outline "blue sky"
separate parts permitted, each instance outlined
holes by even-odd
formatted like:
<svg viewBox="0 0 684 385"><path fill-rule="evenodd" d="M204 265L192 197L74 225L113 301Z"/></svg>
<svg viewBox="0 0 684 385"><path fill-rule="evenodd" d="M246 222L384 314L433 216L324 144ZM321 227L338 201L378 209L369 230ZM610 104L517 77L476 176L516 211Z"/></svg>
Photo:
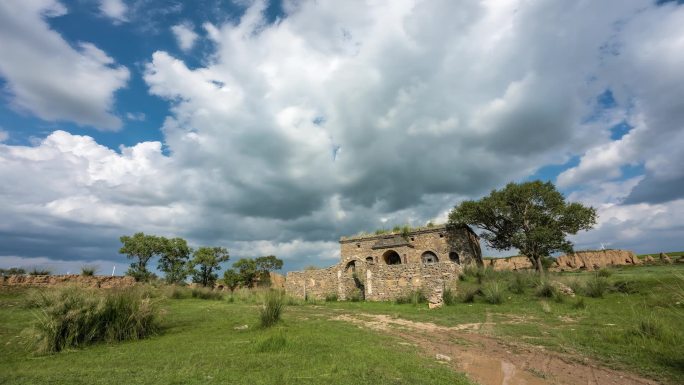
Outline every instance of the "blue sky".
<svg viewBox="0 0 684 385"><path fill-rule="evenodd" d="M509 181L552 180L567 197L596 207L601 215L596 229L574 237L577 248L597 248L601 244L643 252L681 250L684 227L679 219L684 213L684 73L684 7L677 1L628 0L574 4L511 1L421 2L409 0L384 3L291 1L34 0L0 5L0 178L0 267L42 265L62 273L87 263L124 268L127 260L117 253L119 236L139 231L187 238L193 246L227 246L233 259L271 254L284 258L286 270L333 264L339 255L337 240L340 236L401 224L422 225L429 221L444 221L451 207L465 199L476 199ZM515 251L487 253L504 256Z"/></svg>

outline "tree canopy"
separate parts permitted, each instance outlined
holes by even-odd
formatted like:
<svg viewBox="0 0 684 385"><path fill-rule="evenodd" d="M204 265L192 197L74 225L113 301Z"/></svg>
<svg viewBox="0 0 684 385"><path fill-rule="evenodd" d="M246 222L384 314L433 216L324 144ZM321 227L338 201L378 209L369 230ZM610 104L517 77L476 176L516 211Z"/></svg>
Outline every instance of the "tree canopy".
<svg viewBox="0 0 684 385"><path fill-rule="evenodd" d="M209 286L213 286L218 276L215 272L221 269L220 264L229 260L229 255L227 250L222 247L200 247L193 253L193 258L190 262L191 266L192 266L193 282L198 283L205 287Z"/></svg>
<svg viewBox="0 0 684 385"><path fill-rule="evenodd" d="M586 207L579 203L567 203L564 197L551 182L532 181L523 183L510 183L500 190L494 190L487 196L477 201L465 201L455 207L449 215L449 224L467 224L484 230L481 236L490 248L501 250L516 248L530 259L537 271L543 272L541 258L556 252L572 252L573 244L565 237L575 234L581 230L590 230L596 222L596 210L592 207Z"/></svg>
<svg viewBox="0 0 684 385"><path fill-rule="evenodd" d="M147 270L147 262L161 251L162 243L161 238L153 235L147 235L142 232L138 232L131 236L121 236L120 239L122 246L119 251L120 254L126 254L128 259L137 259L137 261L132 262L126 274L132 276L138 281L148 281L154 274Z"/></svg>
<svg viewBox="0 0 684 385"><path fill-rule="evenodd" d="M230 285L226 279L237 280L237 285L245 287L252 287L257 284L264 285L270 284L270 272L282 269L283 261L272 255L253 258L242 258L234 263L231 269L227 270L223 277L226 285L230 287Z"/></svg>
<svg viewBox="0 0 684 385"><path fill-rule="evenodd" d="M161 237L159 240L160 247L158 251L160 255L158 265L158 269L165 273L165 281L170 284L180 284L184 283L190 271L188 263L192 250L188 245L186 240L178 237L170 239Z"/></svg>

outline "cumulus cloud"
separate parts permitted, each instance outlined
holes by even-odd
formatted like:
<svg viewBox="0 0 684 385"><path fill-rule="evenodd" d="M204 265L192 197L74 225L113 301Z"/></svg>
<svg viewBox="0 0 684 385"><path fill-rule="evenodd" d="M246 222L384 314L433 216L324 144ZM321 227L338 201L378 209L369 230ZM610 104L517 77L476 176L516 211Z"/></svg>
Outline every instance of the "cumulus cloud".
<svg viewBox="0 0 684 385"><path fill-rule="evenodd" d="M65 120L106 130L117 130L121 125L120 119L113 114L114 93L125 86L129 78L129 72L125 67L117 65L111 57L90 42L77 42L73 47L48 25L46 18L64 15L68 10L56 0L38 0L13 3L3 2L0 6L0 38L3 42L0 58L0 74L7 82L5 91L10 95L13 106L17 109L31 112L42 119L51 121Z"/></svg>
<svg viewBox="0 0 684 385"><path fill-rule="evenodd" d="M186 22L172 26L171 29L181 50L186 52L192 49L197 38L198 38L198 34L194 30L194 26L190 23Z"/></svg>
<svg viewBox="0 0 684 385"><path fill-rule="evenodd" d="M2 142L6 141L9 137L9 133L7 131L0 129L0 142Z"/></svg>
<svg viewBox="0 0 684 385"><path fill-rule="evenodd" d="M126 4L121 0L101 0L99 7L101 13L105 16L113 20L116 24L128 21L127 14L128 8Z"/></svg>
<svg viewBox="0 0 684 385"><path fill-rule="evenodd" d="M216 50L197 67L164 51L155 52L145 66L144 77L150 93L171 103L170 112L163 125L165 153L160 142L142 143L115 153L88 138L56 132L34 147L0 146L9 168L2 177L11 182L0 190L17 206L3 208L8 219L52 238L83 242L64 236L66 229L79 228L100 240L107 236L112 251L121 232L144 231L188 237L194 245L218 244L230 247L233 257L272 254L285 256L289 269L336 259L338 236L404 223L420 226L431 219L445 219L450 208L461 199L476 198L510 181L524 179L546 164L562 164L575 155L582 155L579 164L559 176L558 183L574 193L569 198L598 206L602 218L597 230L576 237L579 248L612 238L622 246L645 250L637 241L643 236L674 244L673 230L684 209L675 195L658 201L630 198L650 179L673 180L682 151L674 147L681 132L681 90L680 51L683 8L672 5L657 7L648 1L563 3L473 2L458 5L447 1L416 2L408 0L385 5L359 2L285 2L286 17L274 24L266 22L264 2L254 2L239 20L220 25L203 25ZM6 225L3 233L34 255L46 255L15 231ZM597 107L597 96L611 89L617 102L609 112ZM625 119L633 129L618 140L611 139L611 126ZM645 175L620 180L624 166L644 167ZM21 250L5 249L0 254L19 255ZM48 180L46 187L36 186L37 180ZM43 176L24 181L26 174Z"/></svg>

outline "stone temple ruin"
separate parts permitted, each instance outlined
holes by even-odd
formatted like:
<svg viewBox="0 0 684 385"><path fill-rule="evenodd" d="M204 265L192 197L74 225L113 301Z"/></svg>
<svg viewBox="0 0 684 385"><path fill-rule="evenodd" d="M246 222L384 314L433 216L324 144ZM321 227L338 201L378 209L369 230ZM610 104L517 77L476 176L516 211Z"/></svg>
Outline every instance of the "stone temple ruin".
<svg viewBox="0 0 684 385"><path fill-rule="evenodd" d="M373 301L393 300L416 290L422 290L430 302L440 303L444 287L456 279L464 266L470 264L482 265L482 256L478 237L469 226L451 226L441 225L420 228L398 233L353 236L340 238L341 256L340 263L325 269L289 272L285 282L285 288L288 294L299 298L322 299L333 296L341 300L357 298Z"/></svg>

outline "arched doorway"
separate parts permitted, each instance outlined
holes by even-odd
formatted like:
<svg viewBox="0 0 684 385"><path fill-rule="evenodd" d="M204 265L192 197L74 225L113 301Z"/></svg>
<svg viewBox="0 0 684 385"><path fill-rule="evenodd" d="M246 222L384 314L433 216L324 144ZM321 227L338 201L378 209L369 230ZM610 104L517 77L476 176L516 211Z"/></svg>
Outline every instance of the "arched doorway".
<svg viewBox="0 0 684 385"><path fill-rule="evenodd" d="M459 254L453 251L449 253L449 257L450 261L454 262L455 263L460 264L460 259Z"/></svg>
<svg viewBox="0 0 684 385"><path fill-rule="evenodd" d="M423 253L421 257L421 261L425 264L437 263L438 262L438 258L436 254L430 251L427 251Z"/></svg>
<svg viewBox="0 0 684 385"><path fill-rule="evenodd" d="M393 250L387 250L383 255L383 259L386 264L389 265L401 264L401 258L399 254L395 251Z"/></svg>
<svg viewBox="0 0 684 385"><path fill-rule="evenodd" d="M348 272L355 273L356 269L356 262L352 260L348 263L347 264L345 268L345 272Z"/></svg>

